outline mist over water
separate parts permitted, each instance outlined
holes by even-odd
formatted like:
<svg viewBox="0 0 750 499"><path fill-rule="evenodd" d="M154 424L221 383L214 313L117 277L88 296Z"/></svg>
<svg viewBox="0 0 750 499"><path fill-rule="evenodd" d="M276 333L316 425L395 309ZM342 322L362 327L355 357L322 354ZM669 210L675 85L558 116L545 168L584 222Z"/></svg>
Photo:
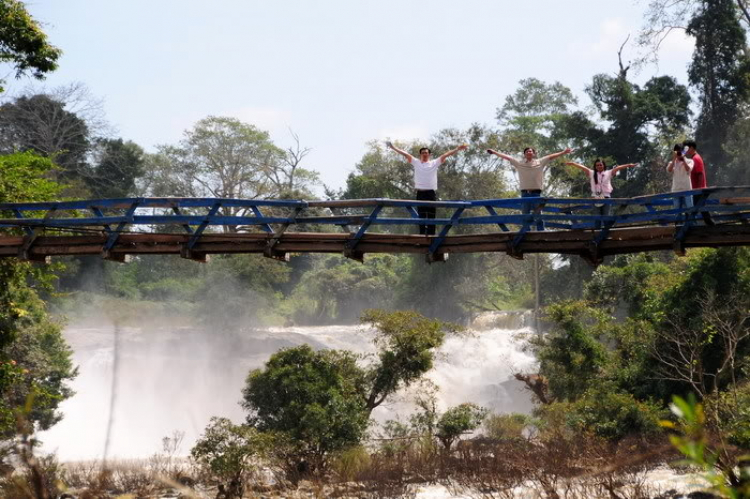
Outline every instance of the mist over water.
<svg viewBox="0 0 750 499"><path fill-rule="evenodd" d="M40 435L45 451L56 451L61 460L101 459L104 453L112 387L116 389L108 458L143 458L161 450L161 439L177 431L186 433L180 454L187 454L212 416L224 416L241 423L246 415L239 404L246 375L251 369L259 367L278 349L308 343L314 348L346 349L365 354L374 352L373 331L361 326L288 327L238 331L230 333L213 330L163 326L118 328L117 371L114 386L112 381L115 353L115 327L104 321L100 324L70 325L64 333L74 352L74 360L79 367L79 375L72 384L76 394L61 405L65 418L49 431ZM428 377L441 388L438 394L440 410L464 402L473 402L499 412L528 412L531 408L530 396L512 376L513 371L532 371L536 360L522 349L531 330L527 327L528 315L508 313L482 316L470 327L467 335L449 337L441 349L435 367ZM378 408L373 415L377 421L408 416L411 407L406 396L385 407Z"/></svg>

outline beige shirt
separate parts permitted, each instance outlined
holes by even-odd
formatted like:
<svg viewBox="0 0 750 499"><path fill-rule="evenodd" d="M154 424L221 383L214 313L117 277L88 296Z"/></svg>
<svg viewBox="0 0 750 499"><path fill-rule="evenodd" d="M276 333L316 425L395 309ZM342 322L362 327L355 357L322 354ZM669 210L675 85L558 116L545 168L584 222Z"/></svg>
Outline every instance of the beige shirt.
<svg viewBox="0 0 750 499"><path fill-rule="evenodd" d="M511 165L515 168L518 173L520 188L522 190L541 190L543 187L543 178L544 168L551 160L547 157L540 159L532 159L531 161L511 159L509 161Z"/></svg>

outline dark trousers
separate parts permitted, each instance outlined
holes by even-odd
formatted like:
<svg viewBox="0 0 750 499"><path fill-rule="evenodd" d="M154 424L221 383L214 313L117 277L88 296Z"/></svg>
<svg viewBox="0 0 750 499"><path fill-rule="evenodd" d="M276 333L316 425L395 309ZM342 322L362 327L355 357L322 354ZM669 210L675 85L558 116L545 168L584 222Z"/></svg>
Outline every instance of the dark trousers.
<svg viewBox="0 0 750 499"><path fill-rule="evenodd" d="M716 225L712 218L710 212L706 211L702 211L701 214L702 217L705 225L710 226ZM696 205L701 195L696 195L694 196L693 197L693 204Z"/></svg>
<svg viewBox="0 0 750 499"><path fill-rule="evenodd" d="M597 205L595 202L594 214L601 216L609 216L611 213L611 205L607 204ZM595 221L595 229L602 229L602 221ZM610 199L610 196L603 196L603 199Z"/></svg>
<svg viewBox="0 0 750 499"><path fill-rule="evenodd" d="M524 188L521 192L521 198L532 197L541 197L541 190L526 190ZM530 214L532 205L529 203L523 203L522 214ZM544 231L544 224L542 220L537 223L537 231Z"/></svg>
<svg viewBox="0 0 750 499"><path fill-rule="evenodd" d="M416 190L416 199L420 201L437 201L437 192L434 190ZM420 218L425 218L432 219L436 218L436 208L431 206L421 206L416 209ZM434 235L436 231L436 225L419 225L419 233L425 235Z"/></svg>

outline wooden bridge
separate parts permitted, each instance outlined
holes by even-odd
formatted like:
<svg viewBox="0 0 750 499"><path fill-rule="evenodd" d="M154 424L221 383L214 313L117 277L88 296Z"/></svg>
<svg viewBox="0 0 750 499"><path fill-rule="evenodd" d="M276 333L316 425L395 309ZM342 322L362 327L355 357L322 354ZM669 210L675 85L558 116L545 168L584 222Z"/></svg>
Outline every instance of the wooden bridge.
<svg viewBox="0 0 750 499"><path fill-rule="evenodd" d="M687 247L750 246L750 187L724 187L623 199L525 198L430 202L426 201L379 199L322 201L191 198L134 198L32 203L0 204L0 257L14 257L31 261L45 261L51 256L76 255L99 255L110 260L125 261L126 255L173 254L203 262L209 254L258 253L273 258L285 260L290 253L339 253L361 261L366 253L422 253L430 261L441 261L449 253L503 252L520 259L526 253L554 253L579 255L596 265L607 255L672 249L682 255ZM419 219L419 207L436 206L438 219ZM413 235L418 225L435 225L435 236ZM693 208L674 208L677 200L695 199ZM610 205L610 215L599 214L602 205ZM707 213L712 223L704 221Z"/></svg>

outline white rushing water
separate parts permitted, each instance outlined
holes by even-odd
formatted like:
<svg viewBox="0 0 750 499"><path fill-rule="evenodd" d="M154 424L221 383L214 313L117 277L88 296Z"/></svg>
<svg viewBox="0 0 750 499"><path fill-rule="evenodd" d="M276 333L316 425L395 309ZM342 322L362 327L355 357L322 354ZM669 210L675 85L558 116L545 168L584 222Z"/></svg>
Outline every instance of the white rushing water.
<svg viewBox="0 0 750 499"><path fill-rule="evenodd" d="M213 416L224 416L241 423L245 415L239 404L245 379L251 369L259 367L278 349L307 343L316 348L346 349L361 353L373 353L372 331L358 326L290 327L223 333L216 331L165 327L143 328L119 328L118 363L114 365L114 326L69 326L64 333L74 352L74 360L79 367L79 375L72 384L77 394L62 404L63 420L49 431L41 435L44 451L56 451L61 460L99 459L103 457L111 404L112 416L108 458L143 458L161 450L161 440L177 431L186 433L180 453L185 455ZM531 408L530 396L512 376L513 372L534 370L534 358L522 349L531 330L526 326L528 314L494 314L482 317L469 328L469 334L448 338L440 351L436 365L428 377L439 386L438 398L441 409L464 402L473 402L498 412L528 412ZM405 417L411 406L403 401L378 409L375 420Z"/></svg>

